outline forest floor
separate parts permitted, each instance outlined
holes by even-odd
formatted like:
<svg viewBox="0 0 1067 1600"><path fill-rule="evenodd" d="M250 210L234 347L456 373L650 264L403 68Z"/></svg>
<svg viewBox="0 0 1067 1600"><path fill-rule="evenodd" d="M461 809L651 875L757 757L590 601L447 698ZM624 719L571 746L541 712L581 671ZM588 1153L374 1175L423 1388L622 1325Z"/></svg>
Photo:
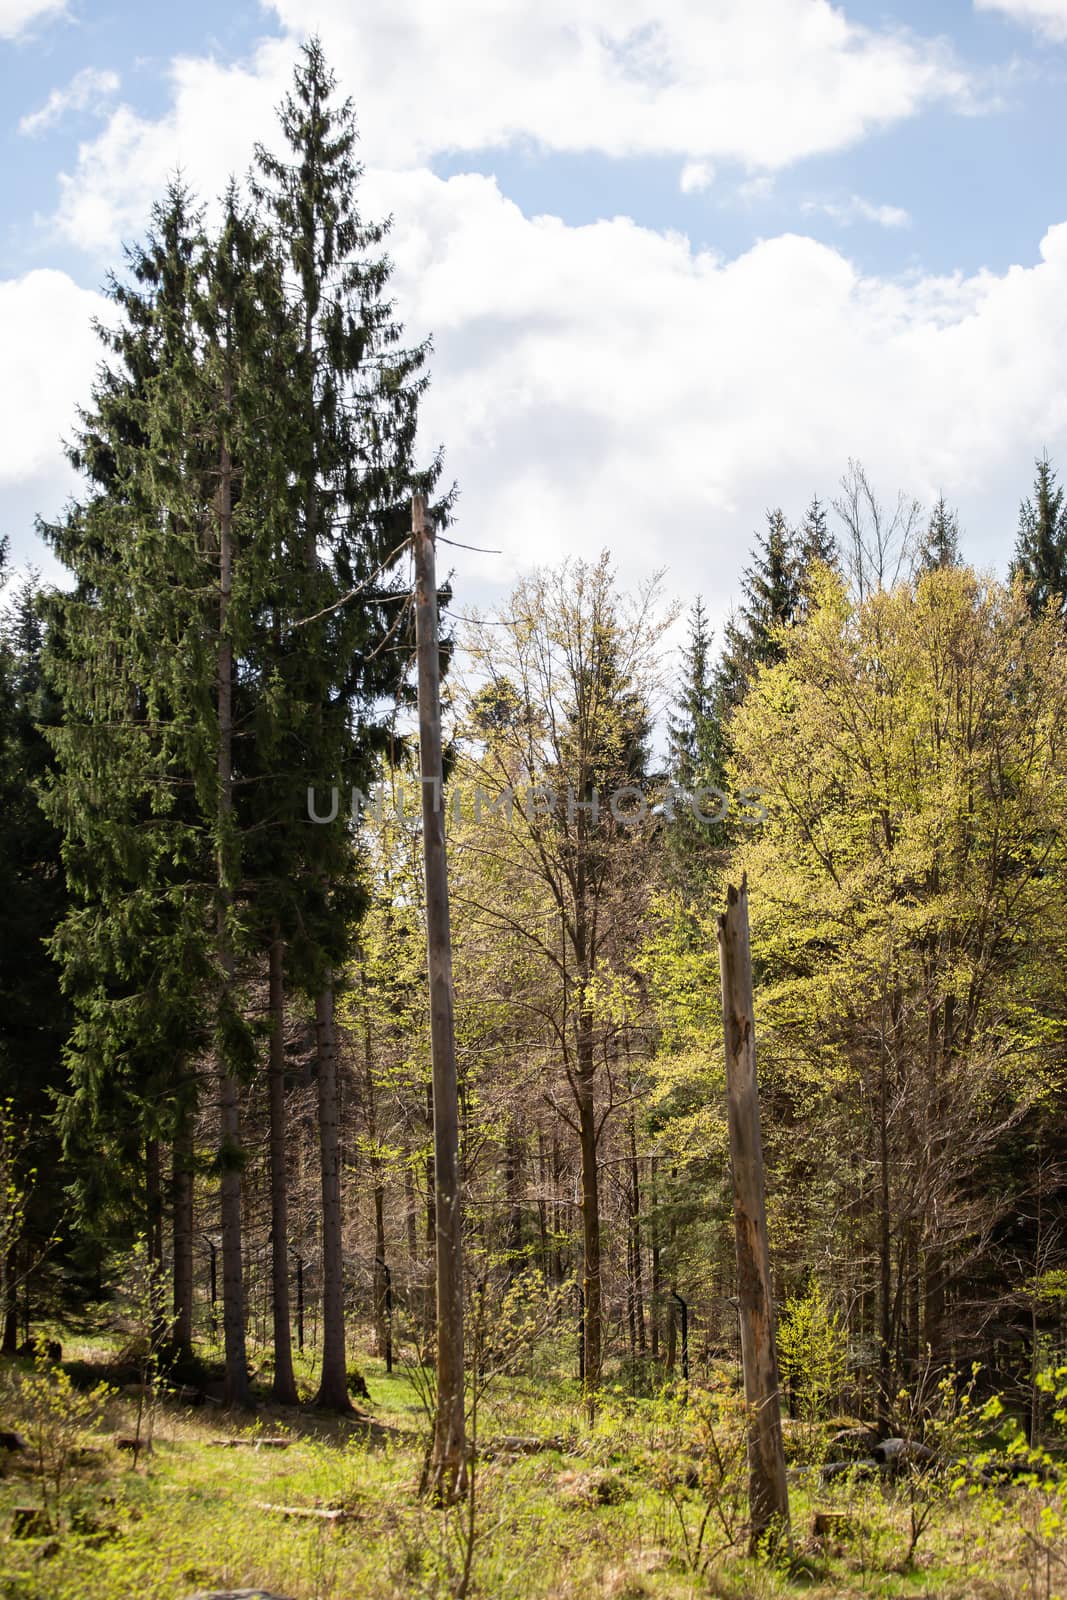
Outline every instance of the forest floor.
<svg viewBox="0 0 1067 1600"><path fill-rule="evenodd" d="M298 1600L392 1600L460 1595L473 1525L467 1592L491 1600L653 1600L923 1596L943 1600L1010 1600L1067 1595L1067 1566L1059 1500L1036 1489L976 1487L939 1477L823 1484L815 1471L791 1469L792 1549L775 1563L744 1555L744 1455L699 1400L636 1400L610 1389L590 1423L573 1382L498 1377L480 1402L474 1505L438 1511L418 1498L428 1424L413 1374L365 1362L370 1401L361 1404L378 1427L262 1404L254 1419L160 1399L141 1416L141 1436L151 1429L151 1451L120 1448L136 1431L138 1398L120 1390L92 1405L85 1400L85 1376L105 1369L106 1350L67 1347L80 1386L27 1361L0 1367L0 1428L22 1432L31 1450L0 1451L0 1597L4 1600L181 1600L202 1590L253 1588ZM47 1505L52 1525L15 1529L28 1509Z"/></svg>

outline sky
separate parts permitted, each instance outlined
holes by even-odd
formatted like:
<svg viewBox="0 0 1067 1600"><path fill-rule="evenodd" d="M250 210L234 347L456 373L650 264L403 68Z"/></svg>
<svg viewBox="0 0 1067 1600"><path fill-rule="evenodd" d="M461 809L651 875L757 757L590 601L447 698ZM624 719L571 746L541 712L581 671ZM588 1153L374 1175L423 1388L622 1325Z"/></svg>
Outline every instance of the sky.
<svg viewBox="0 0 1067 1600"><path fill-rule="evenodd" d="M455 538L497 553L453 551L457 600L491 604L530 566L610 549L626 586L665 568L665 589L686 604L699 591L718 625L734 603L753 534L773 506L798 521L813 493L832 503L850 458L861 461L881 497L944 498L959 511L966 556L1003 574L1037 454L1067 464L1067 0L849 0L275 0L262 4L148 6L127 0L0 0L0 523L18 563L61 575L33 530L79 490L61 450L100 357L92 319L109 314L101 289L176 169L207 199L248 166L255 141L275 139L275 112L302 38L317 31L360 120L365 216L390 216L395 304L411 341L433 336L432 381L421 423L426 454L440 443L460 492Z"/></svg>

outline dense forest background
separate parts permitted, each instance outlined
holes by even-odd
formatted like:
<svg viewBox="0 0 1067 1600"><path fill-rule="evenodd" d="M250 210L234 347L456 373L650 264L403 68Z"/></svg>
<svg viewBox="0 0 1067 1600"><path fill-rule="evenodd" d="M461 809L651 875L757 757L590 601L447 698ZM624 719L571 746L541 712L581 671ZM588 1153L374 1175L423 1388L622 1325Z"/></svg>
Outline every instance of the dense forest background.
<svg viewBox="0 0 1067 1600"><path fill-rule="evenodd" d="M796 1405L822 1351L837 1403L868 1416L920 1373L977 1361L1035 1427L1044 1401L1037 1377L1063 1351L1067 1253L1067 1138L1064 1126L1067 911L1067 503L1045 455L1005 541L1007 583L968 567L951 507L881 502L856 462L826 503L770 511L754 542L737 610L718 640L694 597L679 657L660 578L624 594L607 555L529 574L495 613L453 609L446 678L450 854L468 1297L489 1328L521 1288L593 1393L605 1382L648 1393L686 1363L736 1358L738 1345L715 920L729 883L749 876L771 1244L787 1392ZM84 494L44 535L71 577L62 589L25 581L6 597L0 655L0 1299L7 1352L41 1323L106 1317L138 1251L146 1264L156 1348L178 1367L219 1342L229 1403L268 1387L275 1400L348 1410L361 1353L425 1352L433 1327L434 1178L417 758L413 748L410 496L427 493L442 543L456 504L439 455L420 462L415 438L429 348L408 345L388 295L387 227L361 216L354 116L312 43L280 114L279 146L208 210L176 180L114 280L96 391L69 445ZM299 1387L293 1347L312 1353L313 1393Z"/></svg>

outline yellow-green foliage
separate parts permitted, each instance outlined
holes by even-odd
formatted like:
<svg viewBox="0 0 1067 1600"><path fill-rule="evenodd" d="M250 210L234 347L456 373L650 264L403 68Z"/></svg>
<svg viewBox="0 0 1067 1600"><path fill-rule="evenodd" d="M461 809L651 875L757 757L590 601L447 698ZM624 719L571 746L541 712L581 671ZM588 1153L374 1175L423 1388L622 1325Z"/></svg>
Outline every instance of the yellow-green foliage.
<svg viewBox="0 0 1067 1600"><path fill-rule="evenodd" d="M58 1528L63 1520L69 1496L78 1476L77 1453L87 1433L101 1420L111 1391L103 1382L86 1392L76 1389L64 1368L49 1361L42 1340L32 1370L10 1373L5 1384L5 1409L15 1417L30 1447L43 1510L52 1528Z"/></svg>
<svg viewBox="0 0 1067 1600"><path fill-rule="evenodd" d="M777 1331L777 1342L781 1379L789 1389L798 1414L809 1422L819 1420L837 1408L847 1372L847 1338L840 1314L830 1305L818 1280L813 1278L806 1292L787 1300L780 1316Z"/></svg>
<svg viewBox="0 0 1067 1600"><path fill-rule="evenodd" d="M79 1426L77 1444L93 1443L104 1452L84 1474L58 1539L8 1538L11 1508L28 1500L16 1456L0 1481L0 1600L180 1600L199 1589L252 1587L309 1600L451 1600L461 1568L466 1507L443 1513L419 1501L416 1491L425 1440L411 1387L366 1362L376 1412L397 1430L368 1443L356 1425L293 1412L265 1416L242 1436L288 1432L289 1449L218 1448L211 1440L233 1433L233 1421L164 1405L153 1451L138 1469ZM537 1434L563 1445L528 1457L496 1449L479 1462L472 1593L496 1600L693 1600L712 1593L737 1600L782 1600L798 1592L790 1569L751 1562L745 1555L745 1407L724 1377L709 1391L674 1389L647 1401L608 1391L590 1428L576 1385L504 1376L483 1394L479 1436L487 1447L507 1434ZM900 1571L911 1535L909 1494L901 1483L820 1487L814 1478L791 1482L795 1562L811 1600L924 1595L944 1600L1014 1600L1047 1594L1035 1580L1037 1552L1056 1548L1058 1504L1040 1488L981 1488L975 1497L949 1479L934 1499L914 1572ZM813 1511L837 1510L848 1527L829 1543L812 1535ZM345 1520L288 1517L266 1507L344 1511ZM27 1425L11 1386L5 1392L4 1423ZM112 1401L107 1425L128 1427L133 1408ZM525 1321L518 1307L510 1319L517 1330ZM68 1392L53 1375L51 1394Z"/></svg>

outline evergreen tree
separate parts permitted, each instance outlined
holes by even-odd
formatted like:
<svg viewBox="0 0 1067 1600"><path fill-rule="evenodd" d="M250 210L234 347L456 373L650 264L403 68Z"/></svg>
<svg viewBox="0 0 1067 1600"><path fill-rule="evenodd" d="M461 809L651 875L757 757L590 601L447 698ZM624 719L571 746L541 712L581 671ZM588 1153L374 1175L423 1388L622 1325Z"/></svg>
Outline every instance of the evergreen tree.
<svg viewBox="0 0 1067 1600"><path fill-rule="evenodd" d="M1011 576L1022 580L1032 614L1037 615L1052 601L1062 609L1067 590L1067 507L1062 486L1057 483L1056 474L1045 454L1035 462L1036 474L1033 495L1021 504L1015 555L1011 567Z"/></svg>
<svg viewBox="0 0 1067 1600"><path fill-rule="evenodd" d="M917 567L919 574L961 565L958 519L956 513L948 509L942 494L934 508L918 554Z"/></svg>
<svg viewBox="0 0 1067 1600"><path fill-rule="evenodd" d="M704 815L718 808L700 790L724 787L724 749L720 714L721 704L712 659L712 637L702 599L699 595L690 610L688 642L682 654L681 685L667 720L670 777L674 791L666 835L672 873L683 885L709 867L725 837L724 819L712 824L699 819L692 805L697 800Z"/></svg>
<svg viewBox="0 0 1067 1600"><path fill-rule="evenodd" d="M306 45L279 115L285 148L281 156L257 146L257 193L295 280L290 302L301 333L289 392L290 424L287 445L295 526L288 597L301 608L295 620L282 620L279 674L285 697L308 708L282 766L295 776L302 796L312 784L338 784L342 793L369 789L389 736L387 707L403 694L401 658L385 647L403 594L394 573L406 537L411 492L431 492L439 467L417 472L413 452L427 346L405 349L386 291L391 265L380 249L387 225L365 222L358 209L357 131L352 105L335 99L335 82L317 40ZM318 1403L348 1410L340 1224L337 1061L334 1034L334 985L350 952L351 931L364 905L352 840L344 828L305 825L297 897L278 922L289 929L288 962L294 981L315 1000L323 1221L323 1361Z"/></svg>
<svg viewBox="0 0 1067 1600"><path fill-rule="evenodd" d="M188 1063L203 1041L200 999L212 962L203 922L204 846L193 803L189 760L168 682L197 650L203 630L188 614L187 595L203 592L202 574L192 558L197 530L180 527L160 499L152 478L170 445L186 460L195 448L184 440L152 436L155 392L192 361L191 294L203 246L200 217L184 188L173 185L145 243L129 251L129 281L110 280L109 294L120 313L116 330L97 329L111 359L102 368L69 458L86 474L88 494L60 524L42 530L75 578L73 588L46 596L45 673L62 706L62 719L47 731L56 756L43 803L60 834L71 903L52 945L75 1016L67 1050L70 1085L59 1111L82 1213L107 1240L128 1244L134 1231L145 1232L155 1268L161 1261L159 1143L192 1117L193 1079Z"/></svg>
<svg viewBox="0 0 1067 1600"><path fill-rule="evenodd" d="M707 764L704 758L710 740L713 711L713 691L711 653L712 638L702 597L698 594L690 610L688 642L683 652L681 688L667 721L671 773L679 784L691 787Z"/></svg>
<svg viewBox="0 0 1067 1600"><path fill-rule="evenodd" d="M803 522L795 537L796 557L800 589L797 608L797 615L806 614L810 607L812 579L817 565L839 570L840 558L836 540L829 524L826 509L816 494L810 502Z"/></svg>
<svg viewBox="0 0 1067 1600"><path fill-rule="evenodd" d="M230 187L218 239L208 241L184 191L176 185L155 215L155 232L131 258L134 284L114 294L126 314L114 346L124 361L125 385L108 378L86 423L82 459L107 463L96 493L52 537L79 580L73 595L55 596L53 670L68 712L56 739L59 769L51 807L66 829L68 866L81 900L62 930L57 945L79 1014L71 1045L72 1089L67 1135L94 1136L106 1114L124 1138L120 1171L130 1160L129 1140L144 1139L150 1255L162 1256L158 1140L179 1134L191 1116L190 1058L212 1046L217 1064L227 1399L237 1405L248 1401L241 1235L241 1145L237 1089L254 1056L237 977L242 941L243 840L238 800L236 709L240 665L278 575L277 526L285 518L285 467L277 452L287 397L276 372L283 322L280 263Z"/></svg>
<svg viewBox="0 0 1067 1600"><path fill-rule="evenodd" d="M780 509L767 511L767 531L757 538L752 554L752 564L742 575L743 599L738 611L729 619L725 632L724 648L717 672L717 690L726 714L738 704L759 667L780 660L781 650L774 630L793 621L801 605L802 573L798 561L796 542Z"/></svg>
<svg viewBox="0 0 1067 1600"><path fill-rule="evenodd" d="M0 617L0 809L4 818L0 841L0 1108L6 1106L18 1132L13 1171L6 1176L20 1190L32 1190L33 1206L23 1209L18 1230L2 1240L7 1259L0 1259L0 1279L7 1299L0 1298L0 1326L5 1351L13 1350L16 1340L14 1293L20 1283L29 1293L28 1275L59 1226L63 1209L58 1146L50 1102L63 1083L63 1045L69 1020L47 944L65 910L66 894L58 834L40 809L37 792L49 765L49 749L39 725L54 719L56 711L40 671L43 636L36 579L31 576L16 589ZM5 587L6 541L0 539L0 591Z"/></svg>

